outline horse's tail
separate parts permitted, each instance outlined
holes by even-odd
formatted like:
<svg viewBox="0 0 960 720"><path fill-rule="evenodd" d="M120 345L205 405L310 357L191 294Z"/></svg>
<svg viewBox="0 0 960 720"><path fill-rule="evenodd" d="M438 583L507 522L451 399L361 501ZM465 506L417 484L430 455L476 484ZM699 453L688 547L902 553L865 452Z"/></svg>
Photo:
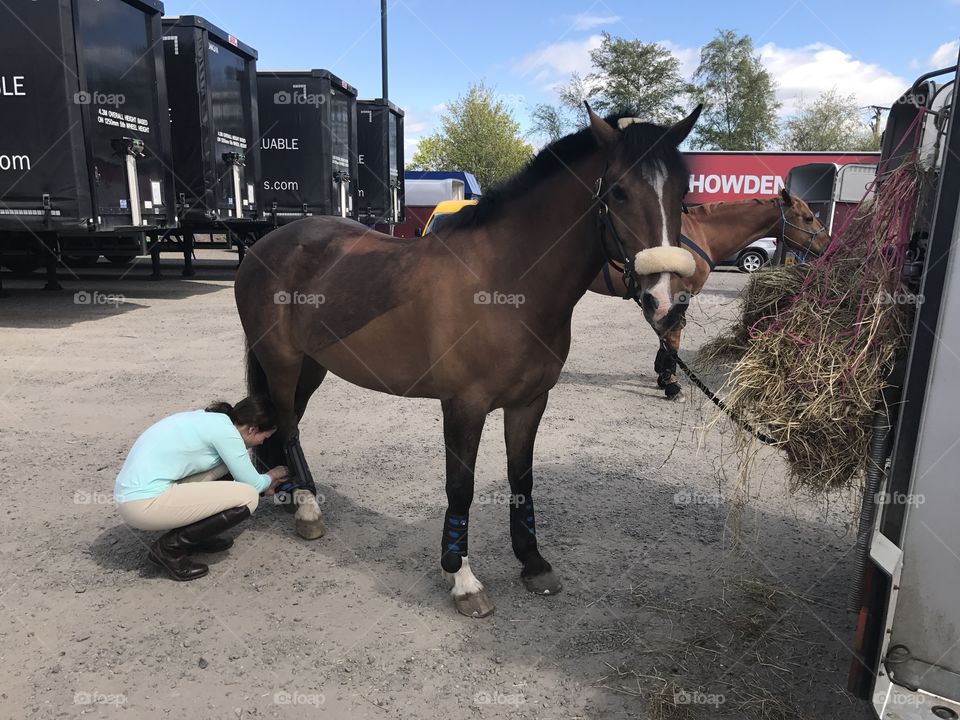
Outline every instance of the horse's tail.
<svg viewBox="0 0 960 720"><path fill-rule="evenodd" d="M255 353L250 346L249 337L245 339L246 362L246 372L247 394L250 396L262 394L269 395L269 388L267 380L267 376Z"/></svg>

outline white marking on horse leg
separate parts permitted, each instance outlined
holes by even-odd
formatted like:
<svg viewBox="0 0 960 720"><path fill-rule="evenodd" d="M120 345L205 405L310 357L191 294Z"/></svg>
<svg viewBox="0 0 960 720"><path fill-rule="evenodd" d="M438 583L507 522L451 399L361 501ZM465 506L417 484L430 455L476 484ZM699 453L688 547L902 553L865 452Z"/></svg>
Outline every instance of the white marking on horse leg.
<svg viewBox="0 0 960 720"><path fill-rule="evenodd" d="M455 598L460 598L478 593L483 591L483 585L471 571L469 561L467 556L463 556L461 568L454 574L447 573L448 578L452 583L451 595Z"/></svg>
<svg viewBox="0 0 960 720"><path fill-rule="evenodd" d="M322 537L325 533L325 528L319 503L312 493L304 489L295 489L293 497L293 501L296 507L295 520L295 528L298 535L305 539L312 540Z"/></svg>

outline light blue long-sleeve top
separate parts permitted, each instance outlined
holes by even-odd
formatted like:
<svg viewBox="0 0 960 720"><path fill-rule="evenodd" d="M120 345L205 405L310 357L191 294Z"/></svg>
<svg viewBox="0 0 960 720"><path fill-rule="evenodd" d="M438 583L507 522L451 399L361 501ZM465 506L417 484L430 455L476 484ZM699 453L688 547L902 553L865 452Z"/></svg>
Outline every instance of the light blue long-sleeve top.
<svg viewBox="0 0 960 720"><path fill-rule="evenodd" d="M116 479L114 498L119 503L159 496L174 483L190 475L207 471L223 462L235 480L252 486L262 493L270 486L270 477L257 471L250 459L247 448L239 432L226 414L198 410L179 413L164 418L147 429L137 440L130 451Z"/></svg>

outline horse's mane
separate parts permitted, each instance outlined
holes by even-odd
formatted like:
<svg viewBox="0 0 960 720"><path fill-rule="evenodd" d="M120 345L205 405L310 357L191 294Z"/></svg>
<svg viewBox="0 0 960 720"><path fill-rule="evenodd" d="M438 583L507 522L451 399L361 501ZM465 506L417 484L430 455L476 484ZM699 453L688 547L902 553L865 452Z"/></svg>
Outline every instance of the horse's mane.
<svg viewBox="0 0 960 720"><path fill-rule="evenodd" d="M444 231L483 226L497 216L506 202L528 192L543 181L597 150L597 143L589 126L548 144L538 153L515 175L484 192L477 204L466 206L444 220ZM669 127L652 123L636 122L628 125L622 132L621 144L624 158L636 173L661 162L669 173L680 172L686 178L689 174L683 157L671 141L661 142ZM621 117L635 117L635 113L622 111L604 118L614 128Z"/></svg>
<svg viewBox="0 0 960 720"><path fill-rule="evenodd" d="M714 201L693 206L688 209L691 214L702 215L710 215L729 211L736 212L738 208L748 205L753 205L766 204L778 199L777 195L746 198L736 200Z"/></svg>

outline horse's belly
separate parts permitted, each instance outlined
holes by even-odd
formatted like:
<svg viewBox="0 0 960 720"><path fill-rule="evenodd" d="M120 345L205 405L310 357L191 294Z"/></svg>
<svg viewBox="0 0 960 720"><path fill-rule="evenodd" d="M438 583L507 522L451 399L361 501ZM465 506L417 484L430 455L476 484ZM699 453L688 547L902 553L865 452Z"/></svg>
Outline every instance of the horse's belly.
<svg viewBox="0 0 960 720"><path fill-rule="evenodd" d="M422 318L418 323L416 312L412 306L403 306L384 314L338 342L317 352L310 352L311 356L330 372L347 381L362 387L392 394L416 397L439 397L432 366L422 330Z"/></svg>

